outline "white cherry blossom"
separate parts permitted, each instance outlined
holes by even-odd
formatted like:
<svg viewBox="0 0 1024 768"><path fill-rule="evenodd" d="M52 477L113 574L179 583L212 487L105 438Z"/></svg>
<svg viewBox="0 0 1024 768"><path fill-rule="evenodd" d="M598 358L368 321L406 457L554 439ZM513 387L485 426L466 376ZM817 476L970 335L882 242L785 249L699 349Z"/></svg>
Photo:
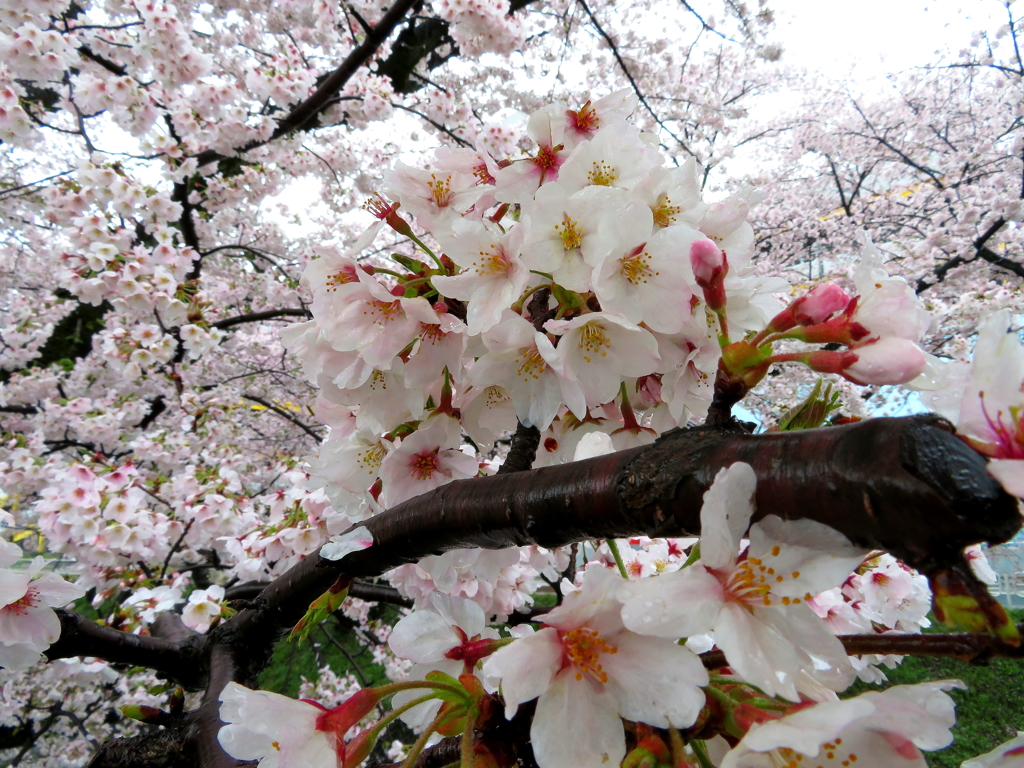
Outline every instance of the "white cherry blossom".
<svg viewBox="0 0 1024 768"><path fill-rule="evenodd" d="M981 326L975 346L970 378L963 395L956 427L974 448L990 458L987 470L1012 494L1024 499L1024 349L1016 333L1010 332L1010 312L1001 309L988 318Z"/></svg>
<svg viewBox="0 0 1024 768"><path fill-rule="evenodd" d="M475 476L478 470L477 459L460 451L440 425L429 425L404 438L399 446L387 456L381 467L380 474L384 484L382 500L388 508L457 479L463 479Z"/></svg>
<svg viewBox="0 0 1024 768"><path fill-rule="evenodd" d="M40 573L47 564L42 557L36 557L24 571L18 571L11 568L22 556L22 550L16 544L0 539L0 666L8 670L21 671L29 668L60 635L61 624L53 608L63 606L85 594L85 589L78 585L67 582L57 573Z"/></svg>
<svg viewBox="0 0 1024 768"><path fill-rule="evenodd" d="M453 223L451 235L438 233L438 239L446 254L463 269L455 276L440 276L432 278L432 284L442 295L467 301L468 333L476 335L490 328L498 322L502 312L520 296L529 278L529 272L520 259L520 252L527 228L520 224L504 235L496 226L477 221L461 220Z"/></svg>
<svg viewBox="0 0 1024 768"><path fill-rule="evenodd" d="M876 768L923 768L927 765L920 750L932 751L943 748L953 741L949 730L955 723L954 702L945 691L965 687L960 681L949 680L913 685L896 686L881 692L871 691L843 701L829 701L799 708L777 720L754 725L738 744L722 759L721 768L771 768L822 765L830 768L855 765Z"/></svg>
<svg viewBox="0 0 1024 768"><path fill-rule="evenodd" d="M544 615L544 628L496 652L483 663L485 680L499 687L506 704L506 718L512 718L521 703L540 697L531 727L531 742L539 768L599 768L620 763L626 752L622 718L656 726L685 728L693 723L706 698L699 687L707 684L707 673L695 654L671 641L636 634L624 628L615 594L625 582L613 572L598 565L587 570L581 591L566 596L562 605ZM578 734L579 738L567 738L567 734Z"/></svg>
<svg viewBox="0 0 1024 768"><path fill-rule="evenodd" d="M797 678L802 670L813 671L824 661L830 669L829 681L840 690L848 685L853 674L842 646L805 602L815 594L838 585L861 563L864 553L831 528L810 520L784 521L771 515L750 527L750 546L741 553L741 542L752 514L756 478L750 465L738 463L720 471L706 495L701 512L700 558L689 567L669 574L628 583L621 591L623 623L633 631L669 638L687 637L711 631L734 671L769 694L799 701Z"/></svg>
<svg viewBox="0 0 1024 768"><path fill-rule="evenodd" d="M603 311L580 315L570 320L551 320L544 327L560 337L555 353L547 361L566 378L578 382L584 393L588 406L592 407L611 401L617 396L622 377L637 377L652 373L658 366L657 342L649 332L615 315Z"/></svg>
<svg viewBox="0 0 1024 768"><path fill-rule="evenodd" d="M563 403L579 418L586 418L586 405L584 395L579 383L562 376L547 362L555 357L555 348L546 335L535 330L532 324L511 310L506 310L497 325L483 335L483 341L489 351L476 361L469 375L469 382L478 387L502 384L511 395L517 416L524 425L546 429Z"/></svg>

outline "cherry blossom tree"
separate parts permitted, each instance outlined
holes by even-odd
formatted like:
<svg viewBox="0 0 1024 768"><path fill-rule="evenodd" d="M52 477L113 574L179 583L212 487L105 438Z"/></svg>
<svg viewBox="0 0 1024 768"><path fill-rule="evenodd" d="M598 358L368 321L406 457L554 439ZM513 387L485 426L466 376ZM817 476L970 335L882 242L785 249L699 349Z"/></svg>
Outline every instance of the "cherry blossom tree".
<svg viewBox="0 0 1024 768"><path fill-rule="evenodd" d="M0 19L4 317L0 405L6 538L0 542L0 651L11 764L178 765L581 765L777 765L800 759L913 765L951 741L953 680L839 698L855 678L878 683L898 655L1021 656L1020 632L986 590L982 544L1012 538L1020 524L1024 351L1013 333L1019 272L1019 22L976 40L959 61L894 83L901 108L857 102L780 126L750 117L756 98L800 77L780 71L769 8L527 3L66 4L8 2ZM259 676L282 643L351 649L332 634L339 626L386 677L371 680L359 662L304 683L299 700L259 688ZM849 404L880 387L906 386L936 413L828 425L837 383ZM761 192L729 173L733 156L756 146L766 174ZM921 636L928 609L963 632ZM834 279L790 285L801 262ZM978 761L1013 759L1012 741ZM736 404L764 418L757 435Z"/></svg>

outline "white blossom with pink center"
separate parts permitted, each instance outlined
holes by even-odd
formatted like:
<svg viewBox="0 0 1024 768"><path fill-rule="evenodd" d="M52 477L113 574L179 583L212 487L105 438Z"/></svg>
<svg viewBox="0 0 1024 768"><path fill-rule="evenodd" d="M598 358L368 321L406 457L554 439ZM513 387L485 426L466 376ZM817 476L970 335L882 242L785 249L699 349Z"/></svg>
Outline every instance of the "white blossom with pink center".
<svg viewBox="0 0 1024 768"><path fill-rule="evenodd" d="M754 725L738 744L722 759L721 768L794 768L798 766L896 768L925 768L927 764L920 750L933 751L952 743L951 727L955 724L955 703L945 691L966 686L957 679L893 687L881 692L871 691L846 700L822 702L801 708L776 720Z"/></svg>
<svg viewBox="0 0 1024 768"><path fill-rule="evenodd" d="M535 757L540 768L602 768L619 763L625 755L625 737L621 718L661 727L685 728L693 724L706 698L700 688L708 683L708 675L697 655L669 640L636 634L623 627L616 592L625 582L617 574L599 565L586 570L581 591L566 596L562 605L543 615L544 628L501 649L484 662L484 681L499 688L506 704L506 718L512 718L521 703L539 698L530 733Z"/></svg>
<svg viewBox="0 0 1024 768"><path fill-rule="evenodd" d="M475 476L479 467L477 459L460 451L443 428L437 424L420 429L402 440L401 444L387 456L382 464L380 472L384 487L381 499L386 507L391 507L456 479L463 479Z"/></svg>
<svg viewBox="0 0 1024 768"><path fill-rule="evenodd" d="M511 395L517 417L525 426L534 426L542 430L548 427L563 403L581 420L587 415L584 395L579 383L562 376L547 362L555 357L555 348L546 335L535 330L532 324L511 310L506 310L501 317L501 322L482 336L488 351L476 361L469 375L469 382L475 387L502 384Z"/></svg>
<svg viewBox="0 0 1024 768"><path fill-rule="evenodd" d="M614 244L614 224L621 216L627 198L621 190L591 187L571 195L566 187L556 182L547 184L539 189L533 202L524 204L523 215L529 224L530 232L523 244L523 262L529 269L552 275L554 282L572 291L583 292L590 290L592 271L608 253Z"/></svg>
<svg viewBox="0 0 1024 768"><path fill-rule="evenodd" d="M520 296L529 278L529 271L519 258L527 227L517 226L505 235L497 225L469 220L460 220L453 224L450 235L442 232L437 233L438 240L445 252L462 270L454 276L440 276L432 278L432 284L442 295L468 301L467 313L468 331L473 336L490 328L498 322L502 312Z"/></svg>
<svg viewBox="0 0 1024 768"><path fill-rule="evenodd" d="M527 135L539 146L536 155L513 163L499 171L496 177L494 194L497 200L502 202L524 204L531 200L541 186L558 180L560 169L571 152L554 137L561 127L562 120L559 116L560 108L556 105L550 105L533 113L528 120Z"/></svg>
<svg viewBox="0 0 1024 768"><path fill-rule="evenodd" d="M438 231L470 210L487 190L478 185L475 176L439 169L433 171L415 168L398 161L394 169L385 176L385 190L389 197L399 202L402 208L414 215L421 224L433 231Z"/></svg>
<svg viewBox="0 0 1024 768"><path fill-rule="evenodd" d="M334 349L342 352L357 351L362 359L369 365L382 370L389 368L396 355L417 337L421 324L416 315L416 309L421 314L429 315L433 313L427 301L421 297L407 298L394 296L375 278L358 269L356 275L362 290L353 290L347 294L345 305L332 317L327 318L322 326L322 333Z"/></svg>
<svg viewBox="0 0 1024 768"><path fill-rule="evenodd" d="M1010 331L1010 312L1001 310L986 319L980 328L975 346L970 378L963 394L957 426L958 431L976 450L989 457L988 471L1013 495L1024 498L1024 349L1017 333Z"/></svg>
<svg viewBox="0 0 1024 768"><path fill-rule="evenodd" d="M652 168L648 176L633 189L633 194L640 199L651 209L654 225L661 228L677 225L684 225L696 228L709 207L702 201L697 174L697 159L690 156L682 166L673 168L663 167Z"/></svg>
<svg viewBox="0 0 1024 768"><path fill-rule="evenodd" d="M603 311L578 316L570 320L551 320L544 325L547 330L560 337L555 353L547 361L566 378L581 384L589 408L611 401L617 396L623 377L640 377L654 372L659 362L656 340L648 331L615 315Z"/></svg>
<svg viewBox="0 0 1024 768"><path fill-rule="evenodd" d="M229 755L239 760L258 760L259 768L337 768L340 760L335 748L336 739L333 733L317 729L317 720L325 711L313 704L267 691L248 689L232 681L226 685L220 696L220 717L226 724L217 734L218 742Z"/></svg>
<svg viewBox="0 0 1024 768"><path fill-rule="evenodd" d="M558 180L570 194L589 186L614 187L631 190L642 180L652 168L660 166L663 160L659 152L644 142L636 129L623 122L612 125L597 132L592 140L580 143L572 152L560 170Z"/></svg>
<svg viewBox="0 0 1024 768"><path fill-rule="evenodd" d="M705 238L699 231L685 226L676 226L656 230L652 236L653 218L648 207L636 201L629 201L621 211L615 234L616 242L595 269L592 280L594 291L604 311L619 315L634 324L644 323L650 330L670 334L679 333L690 316L690 301L695 285L693 273L688 260L679 258L679 254L688 252L692 243Z"/></svg>
<svg viewBox="0 0 1024 768"><path fill-rule="evenodd" d="M57 573L40 573L47 564L42 557L36 557L24 572L10 569L22 556L22 550L16 544L0 539L0 666L11 671L23 671L39 660L40 656L60 635L61 623L53 609L85 595L85 589L78 585L67 582Z"/></svg>
<svg viewBox="0 0 1024 768"><path fill-rule="evenodd" d="M801 671L815 671L815 677L841 690L851 682L852 671L843 647L806 603L813 595L841 584L861 562L865 552L852 546L842 535L823 524L808 520L784 521L772 515L751 526L749 548L739 551L752 514L756 478L750 465L738 463L720 471L705 496L701 514L700 558L690 566L673 573L629 583L620 590L623 622L633 631L668 638L690 637L711 631L734 671L769 694L798 701L798 677Z"/></svg>
<svg viewBox="0 0 1024 768"><path fill-rule="evenodd" d="M579 143L592 139L599 131L612 125L624 123L640 102L633 88L624 88L593 101L588 100L579 110L564 110L562 119L552 121L554 140L571 152Z"/></svg>
<svg viewBox="0 0 1024 768"><path fill-rule="evenodd" d="M460 597L434 592L429 597L430 608L416 611L401 619L394 627L388 639L388 645L396 655L414 662L408 679L421 680L431 671L439 671L457 678L465 669L465 662L452 651L465 644L485 639L496 639L500 636L497 630L487 627L484 612L476 602ZM400 718L413 729L422 729L435 717L442 701L433 700L414 707ZM423 695L424 690L412 689L396 693L392 703L396 708Z"/></svg>

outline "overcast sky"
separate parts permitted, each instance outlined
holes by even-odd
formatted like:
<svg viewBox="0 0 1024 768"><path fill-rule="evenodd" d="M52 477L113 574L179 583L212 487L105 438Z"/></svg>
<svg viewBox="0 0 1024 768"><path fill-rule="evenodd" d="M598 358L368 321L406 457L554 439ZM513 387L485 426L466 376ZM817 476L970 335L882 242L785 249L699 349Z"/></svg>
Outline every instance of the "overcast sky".
<svg viewBox="0 0 1024 768"><path fill-rule="evenodd" d="M776 14L776 34L772 36L785 47L784 60L838 79L853 79L859 83L888 71L899 71L934 61L936 51L946 49L956 51L967 45L973 32L984 29L993 29L1007 18L1006 6L998 0L829 0L774 0L770 6Z"/></svg>

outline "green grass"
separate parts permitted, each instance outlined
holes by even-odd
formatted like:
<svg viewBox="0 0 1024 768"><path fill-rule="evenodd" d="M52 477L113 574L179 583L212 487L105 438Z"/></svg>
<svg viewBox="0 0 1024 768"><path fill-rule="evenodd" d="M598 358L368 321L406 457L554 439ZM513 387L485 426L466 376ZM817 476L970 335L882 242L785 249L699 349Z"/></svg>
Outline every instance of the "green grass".
<svg viewBox="0 0 1024 768"><path fill-rule="evenodd" d="M1024 730L1024 660L994 658L983 664L971 664L952 659L933 657L908 657L894 670L884 670L890 681L883 687L944 679L959 679L968 685L967 691L953 690L951 695L957 705L957 725L953 730L954 742L949 748L933 753L924 753L930 768L959 768L962 761L986 752L1015 736L1018 730ZM847 695L855 695L878 687L857 683ZM1013 620L1018 623L1024 620L1024 610L1009 610ZM935 622L928 632L949 632L949 628Z"/></svg>

